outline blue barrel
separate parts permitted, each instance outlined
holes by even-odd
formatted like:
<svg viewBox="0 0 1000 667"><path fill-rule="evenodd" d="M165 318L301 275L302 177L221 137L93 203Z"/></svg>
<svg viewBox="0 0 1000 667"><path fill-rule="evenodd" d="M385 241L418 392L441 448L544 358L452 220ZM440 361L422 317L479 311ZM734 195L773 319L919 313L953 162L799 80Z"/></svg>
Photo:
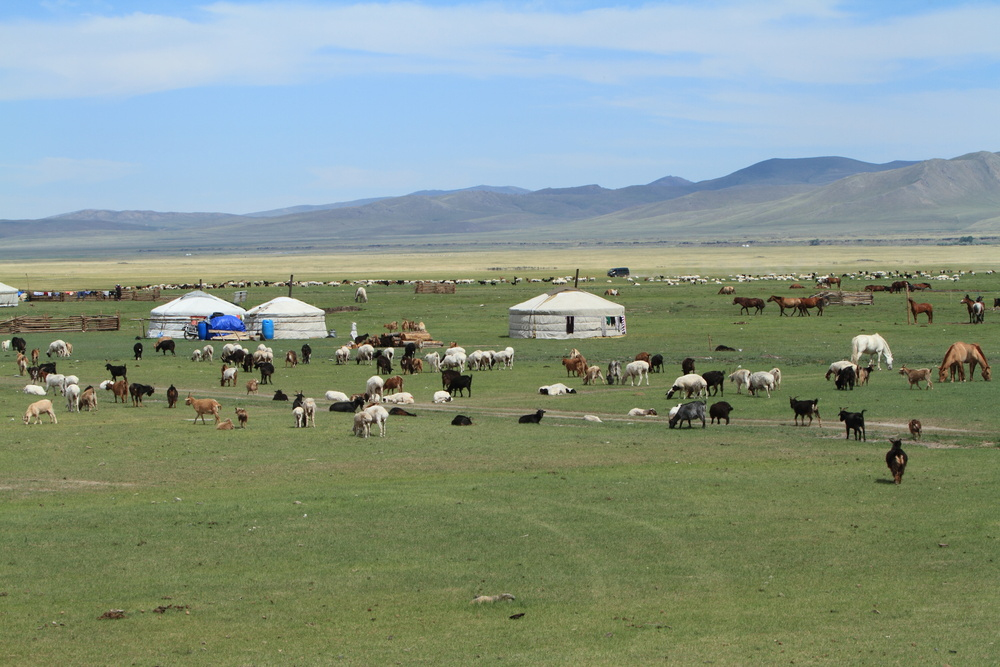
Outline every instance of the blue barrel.
<svg viewBox="0 0 1000 667"><path fill-rule="evenodd" d="M207 320L202 320L197 323L198 336L200 340L207 340L209 336L208 335L209 326Z"/></svg>
<svg viewBox="0 0 1000 667"><path fill-rule="evenodd" d="M261 322L261 335L264 340L272 340L274 336L274 325L273 320L269 319L263 319Z"/></svg>

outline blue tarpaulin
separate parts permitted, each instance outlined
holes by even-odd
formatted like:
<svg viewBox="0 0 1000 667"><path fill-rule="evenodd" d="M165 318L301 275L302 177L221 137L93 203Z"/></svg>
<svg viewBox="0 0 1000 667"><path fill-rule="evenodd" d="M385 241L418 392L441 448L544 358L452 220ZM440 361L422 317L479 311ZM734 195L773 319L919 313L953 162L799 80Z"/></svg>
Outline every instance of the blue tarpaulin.
<svg viewBox="0 0 1000 667"><path fill-rule="evenodd" d="M237 331L241 332L246 331L244 324L240 318L233 315L220 315L211 318L209 322L209 328L213 330L224 331Z"/></svg>

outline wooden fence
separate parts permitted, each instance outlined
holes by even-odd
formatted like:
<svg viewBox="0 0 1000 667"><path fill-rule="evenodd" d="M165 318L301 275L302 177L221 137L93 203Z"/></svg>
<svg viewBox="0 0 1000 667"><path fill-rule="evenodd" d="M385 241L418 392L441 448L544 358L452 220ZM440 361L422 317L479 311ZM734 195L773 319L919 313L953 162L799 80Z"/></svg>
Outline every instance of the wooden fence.
<svg viewBox="0 0 1000 667"><path fill-rule="evenodd" d="M117 331L121 328L120 314L113 315L100 315L90 316L86 315L58 317L44 316L20 316L0 322L0 333L5 334L55 332Z"/></svg>
<svg viewBox="0 0 1000 667"><path fill-rule="evenodd" d="M420 294L434 293L441 294L452 294L456 292L456 286L452 283L440 283L421 281L416 284L415 293Z"/></svg>
<svg viewBox="0 0 1000 667"><path fill-rule="evenodd" d="M822 296L829 300L830 305L848 305L852 306L863 305L874 305L874 294L870 292L825 291L816 294L813 296Z"/></svg>

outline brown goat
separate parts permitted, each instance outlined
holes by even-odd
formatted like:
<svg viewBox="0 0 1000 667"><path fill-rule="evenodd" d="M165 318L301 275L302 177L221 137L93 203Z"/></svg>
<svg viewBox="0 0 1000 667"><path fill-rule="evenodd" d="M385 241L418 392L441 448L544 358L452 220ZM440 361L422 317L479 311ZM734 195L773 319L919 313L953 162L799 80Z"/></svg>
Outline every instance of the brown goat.
<svg viewBox="0 0 1000 667"><path fill-rule="evenodd" d="M911 419L908 424L909 431L914 439L920 439L922 434L922 425L920 421L916 419Z"/></svg>
<svg viewBox="0 0 1000 667"><path fill-rule="evenodd" d="M243 408L238 407L234 409L241 429L246 427L248 420L248 412Z"/></svg>
<svg viewBox="0 0 1000 667"><path fill-rule="evenodd" d="M216 427L217 430L234 430L234 425L231 419L227 418L227 419L217 424Z"/></svg>
<svg viewBox="0 0 1000 667"><path fill-rule="evenodd" d="M928 390L932 389L931 374L930 368L916 369L908 369L904 364L899 371L899 375L905 375L908 379L911 390L915 385L919 390L919 382L924 381Z"/></svg>
<svg viewBox="0 0 1000 667"><path fill-rule="evenodd" d="M196 410L196 416L192 424L197 422L198 417L201 417L203 424L207 423L205 420L205 414L212 414L217 425L220 421L219 412L220 404L213 399L196 399L190 393L185 402L187 406L190 405Z"/></svg>
<svg viewBox="0 0 1000 667"><path fill-rule="evenodd" d="M251 379L246 383L247 395L251 394L256 395L258 394L259 384L257 379Z"/></svg>
<svg viewBox="0 0 1000 667"><path fill-rule="evenodd" d="M294 368L298 363L298 359L297 354L294 350L290 350L286 352L285 359L285 368L290 367Z"/></svg>

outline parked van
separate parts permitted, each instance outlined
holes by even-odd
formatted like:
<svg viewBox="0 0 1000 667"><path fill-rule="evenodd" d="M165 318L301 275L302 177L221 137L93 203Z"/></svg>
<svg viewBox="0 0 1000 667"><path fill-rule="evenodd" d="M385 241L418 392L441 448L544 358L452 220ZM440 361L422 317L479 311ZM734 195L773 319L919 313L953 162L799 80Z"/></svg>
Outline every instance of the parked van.
<svg viewBox="0 0 1000 667"><path fill-rule="evenodd" d="M626 277L630 275L630 270L626 267L611 268L607 273L607 277Z"/></svg>

